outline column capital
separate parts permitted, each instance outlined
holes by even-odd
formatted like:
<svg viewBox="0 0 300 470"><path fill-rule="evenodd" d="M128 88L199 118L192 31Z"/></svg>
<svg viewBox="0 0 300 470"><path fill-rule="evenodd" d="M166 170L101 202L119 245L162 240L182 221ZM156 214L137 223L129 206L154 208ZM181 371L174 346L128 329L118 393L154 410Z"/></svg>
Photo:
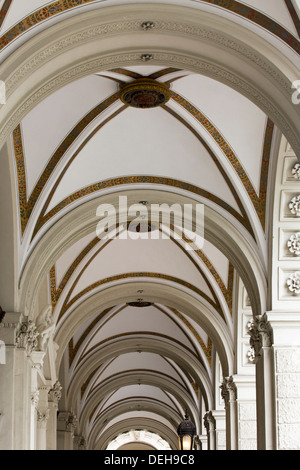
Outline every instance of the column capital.
<svg viewBox="0 0 300 470"><path fill-rule="evenodd" d="M75 435L74 438L74 449L77 450L86 450L86 442L84 437L83 436L79 436Z"/></svg>
<svg viewBox="0 0 300 470"><path fill-rule="evenodd" d="M248 330L250 337L250 344L251 348L248 354L249 360L254 363L261 357L261 351L263 347L272 347L273 343L273 332L271 324L268 320L267 314L266 313L261 316L258 316L252 319L248 324Z"/></svg>
<svg viewBox="0 0 300 470"><path fill-rule="evenodd" d="M49 402L53 403L56 405L58 405L59 400L61 399L62 393L62 387L59 381L57 381L49 391L48 394L48 398Z"/></svg>
<svg viewBox="0 0 300 470"><path fill-rule="evenodd" d="M216 427L216 421L213 415L212 411L209 411L209 412L205 414L203 420L204 418L204 425L207 431L207 432L211 432L215 431Z"/></svg>
<svg viewBox="0 0 300 470"><path fill-rule="evenodd" d="M77 426L77 419L75 415L71 412L67 411L60 411L58 414L57 423L58 421L58 428L59 430L74 433L75 430Z"/></svg>
<svg viewBox="0 0 300 470"><path fill-rule="evenodd" d="M221 395L224 401L226 406L231 402L236 400L237 398L237 389L236 385L232 376L230 377L225 377L220 387L221 391Z"/></svg>
<svg viewBox="0 0 300 470"><path fill-rule="evenodd" d="M24 348L28 356L30 356L32 352L36 350L38 345L37 338L39 333L38 332L34 322L26 317L23 317L20 322L16 332L16 344L17 348Z"/></svg>

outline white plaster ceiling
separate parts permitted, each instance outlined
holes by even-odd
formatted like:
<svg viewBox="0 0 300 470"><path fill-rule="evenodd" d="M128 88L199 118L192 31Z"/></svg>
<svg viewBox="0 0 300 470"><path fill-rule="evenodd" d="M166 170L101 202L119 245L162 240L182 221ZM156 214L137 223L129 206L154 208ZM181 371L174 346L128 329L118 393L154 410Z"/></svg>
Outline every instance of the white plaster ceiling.
<svg viewBox="0 0 300 470"><path fill-rule="evenodd" d="M226 220L234 220L236 231L247 232L247 238L259 253L266 245L265 229L260 222L253 199L260 194L263 151L268 117L248 99L220 82L185 70L168 70L166 66L144 66L127 66L118 71L103 71L75 81L49 96L24 117L20 123L23 143L27 202L40 189L23 235L18 238L20 271L41 235L73 209L74 201L79 205L91 197L97 197L97 190L75 201L74 193L108 179L139 175L183 182L183 192L190 184L202 190L201 200ZM101 304L93 318L86 319L85 309L64 356L63 387L67 390L65 399L78 404L78 411L83 413L94 388L115 377L122 376L124 369L138 375L141 370L177 381L186 393L181 403L161 386L140 384L127 385L111 390L103 400L94 407L90 423L115 404L134 397L147 398L157 404L162 402L180 417L189 399L193 404L194 418L203 397L198 385L182 364L180 351L185 350L199 363L199 370L208 384L211 379L215 347L202 321L203 311L199 311L198 322L182 312L172 310L158 303L146 308L134 308L120 303L104 314ZM221 323L228 338L233 341L234 321L232 314L234 271L222 248L206 240L200 250L187 256L173 240L113 240L100 250L101 242L94 243L96 233L90 233L71 243L52 263L56 271L48 274L49 301L53 308L53 318L62 322L73 314L73 303L82 294L92 299L101 282L110 284L129 274L147 273L156 274L156 282L190 284L193 294L212 306L211 315ZM160 71L159 82L171 80L171 90L193 105L194 115L172 98L164 108L147 110L125 108L117 97L76 136L71 133L90 111L118 92L119 81L130 82L135 74L148 75ZM153 352L137 352L135 344L130 352L113 352L109 360L104 361L97 349L111 342L117 348L119 339L140 335L140 341L160 339L179 351L172 359ZM221 15L247 27L280 49L288 49L287 45L266 30L216 5L190 0L167 0L163 3L186 6ZM265 13L297 37L295 26L283 0L252 1L243 3ZM52 3L39 0L13 1L1 28L1 34L35 10ZM124 2L109 0L95 1L52 18L20 37L6 49L17 47L26 38L74 14ZM40 178L68 135L71 143L58 161L46 181L39 183ZM137 409L130 413L121 415L110 421L109 426L127 418L158 418L154 412L141 412ZM95 353L99 355L92 377L85 377L80 367ZM239 167L229 158L220 141L232 149ZM214 130L201 124L198 113L209 121ZM44 231L33 232L42 219ZM58 204L70 199L62 212ZM160 421L171 427L168 420L159 415ZM246 189L245 176L253 191ZM286 55L293 56L294 52L289 49ZM117 186L111 190L117 192L122 188ZM90 430L85 422L84 431ZM50 216L44 222L43 215ZM134 285L138 281L129 278Z"/></svg>

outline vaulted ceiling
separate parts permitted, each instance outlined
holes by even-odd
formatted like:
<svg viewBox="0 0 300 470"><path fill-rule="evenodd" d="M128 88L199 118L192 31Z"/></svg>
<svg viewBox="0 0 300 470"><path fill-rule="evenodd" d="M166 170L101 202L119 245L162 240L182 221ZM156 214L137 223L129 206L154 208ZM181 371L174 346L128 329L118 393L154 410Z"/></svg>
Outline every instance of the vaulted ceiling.
<svg viewBox="0 0 300 470"><path fill-rule="evenodd" d="M12 133L10 142L14 159L15 201L18 212L18 272L20 278L32 253L47 233L59 223L67 231L69 222L89 201L115 203L120 195L127 195L129 202L148 207L153 203L196 201L233 226L260 259L262 271L266 271L268 264L268 210L270 171L276 126L270 117L248 98L216 79L190 71L151 63L151 57L144 57L144 63L103 70L78 78L49 95L24 116ZM214 380L218 348L200 313L197 320L153 292L152 283L193 293L211 313L234 348L234 282L238 274L222 245L205 236L203 245L192 251L186 250L186 240L179 240L173 226L170 237L134 240L125 236L127 225L117 226L115 238L107 240L99 239L94 229L83 230L81 236L70 234L68 246L52 260L46 279L52 318L59 346L60 376L64 391L64 405L75 410L82 430L95 448L107 445L104 434L114 437L119 432L144 427L163 436L170 443L186 407L200 430L199 406L209 407L215 399ZM170 0L164 2L166 10L173 4L210 12L244 26L292 59L300 50L297 2L276 0L237 2ZM24 2L1 0L1 46L3 59L35 35L71 17L125 2L113 1L56 1L28 0ZM120 98L121 87L143 77L170 86L170 100L154 109L136 109L126 105ZM108 307L100 302L87 312L85 302L95 299L96 294L124 283L128 286L128 298L111 300ZM80 321L74 323L64 351L60 342L60 328L70 320L75 310L80 311ZM143 301L150 302L146 307L129 305ZM162 234L166 229L162 223L157 230Z"/></svg>

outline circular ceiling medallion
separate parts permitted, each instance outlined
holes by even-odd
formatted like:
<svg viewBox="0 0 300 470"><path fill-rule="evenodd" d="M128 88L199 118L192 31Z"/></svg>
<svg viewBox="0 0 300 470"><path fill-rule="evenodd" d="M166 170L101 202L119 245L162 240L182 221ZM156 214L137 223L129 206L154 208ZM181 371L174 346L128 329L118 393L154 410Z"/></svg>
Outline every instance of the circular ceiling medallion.
<svg viewBox="0 0 300 470"><path fill-rule="evenodd" d="M128 306L142 308L148 307L154 305L150 302L142 301L138 301L136 302L131 302L127 303Z"/></svg>
<svg viewBox="0 0 300 470"><path fill-rule="evenodd" d="M156 80L147 78L141 78L127 84L120 86L120 98L122 102L129 106L136 108L148 109L157 107L162 105L166 103L170 98L169 85L164 83L157 82Z"/></svg>

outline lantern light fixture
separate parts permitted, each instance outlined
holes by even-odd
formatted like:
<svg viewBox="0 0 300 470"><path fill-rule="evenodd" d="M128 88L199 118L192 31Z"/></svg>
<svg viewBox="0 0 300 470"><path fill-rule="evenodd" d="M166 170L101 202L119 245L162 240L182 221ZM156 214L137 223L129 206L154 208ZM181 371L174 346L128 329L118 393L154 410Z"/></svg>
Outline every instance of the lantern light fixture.
<svg viewBox="0 0 300 470"><path fill-rule="evenodd" d="M189 420L188 411L187 409L186 412L184 421L182 421L178 427L177 431L179 439L179 450L185 450L183 451L192 450L193 448L193 444L196 431L196 430L195 426L193 422Z"/></svg>

